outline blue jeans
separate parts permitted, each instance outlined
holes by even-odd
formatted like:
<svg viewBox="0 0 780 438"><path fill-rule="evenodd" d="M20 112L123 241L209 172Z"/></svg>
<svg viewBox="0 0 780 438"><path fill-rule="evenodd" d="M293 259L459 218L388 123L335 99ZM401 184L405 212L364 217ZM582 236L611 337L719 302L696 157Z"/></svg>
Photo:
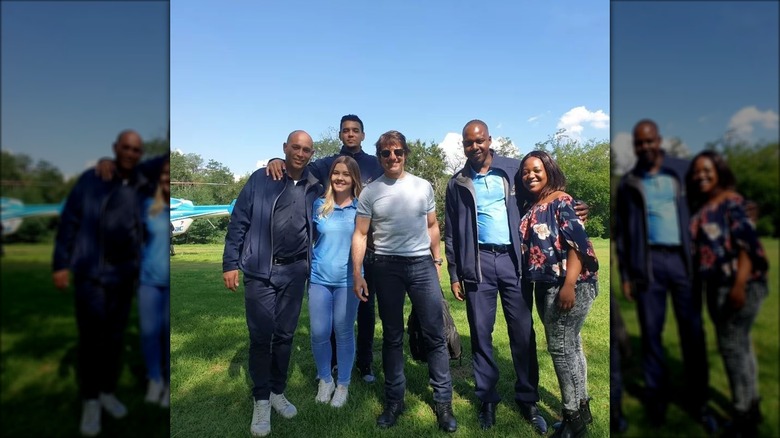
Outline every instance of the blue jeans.
<svg viewBox="0 0 780 438"><path fill-rule="evenodd" d="M444 326L441 289L434 262L430 256L408 257L376 255L373 271L376 290L370 293L376 293L378 308L383 330L383 345L382 354L385 379L385 393L386 403L390 403L403 401L406 381L404 373L405 358L403 348L405 329L404 312L405 290L408 295L419 318L425 343L429 350L427 360L430 383L433 389L433 400L438 403L452 402L452 384L449 363L449 355L443 330Z"/></svg>
<svg viewBox="0 0 780 438"><path fill-rule="evenodd" d="M309 284L309 307L311 334L310 333L312 350L319 377L326 382L332 382L331 370L332 348L330 340L331 332L335 332L336 342L336 355L338 367L337 383L348 387L355 356L355 343L354 328L359 300L352 291L352 287L341 287Z"/></svg>
<svg viewBox="0 0 780 438"><path fill-rule="evenodd" d="M138 306L140 325L141 344L147 370L147 377L151 380L168 382L170 374L170 290L169 286L142 285L138 288Z"/></svg>

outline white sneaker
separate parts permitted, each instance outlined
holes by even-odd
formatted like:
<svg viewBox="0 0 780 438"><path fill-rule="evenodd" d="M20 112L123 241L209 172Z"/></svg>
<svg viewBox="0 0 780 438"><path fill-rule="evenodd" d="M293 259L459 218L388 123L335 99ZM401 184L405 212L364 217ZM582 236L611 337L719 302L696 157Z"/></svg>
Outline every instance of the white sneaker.
<svg viewBox="0 0 780 438"><path fill-rule="evenodd" d="M105 410L112 416L117 419L123 418L127 414L127 410L125 406L117 399L113 393L109 394L101 393L99 397L100 403Z"/></svg>
<svg viewBox="0 0 780 438"><path fill-rule="evenodd" d="M90 437L98 435L101 431L101 409L100 402L96 399L92 399L84 401L80 426L81 435Z"/></svg>
<svg viewBox="0 0 780 438"><path fill-rule="evenodd" d="M314 401L321 403L329 403L334 392L335 388L335 383L332 381L328 383L324 382L324 380L320 380L318 386L318 391Z"/></svg>
<svg viewBox="0 0 780 438"><path fill-rule="evenodd" d="M336 388L332 398L330 402L330 405L335 408L339 408L345 405L348 395L348 387L343 385L338 385Z"/></svg>
<svg viewBox="0 0 780 438"><path fill-rule="evenodd" d="M290 403L283 394L276 394L271 391L270 398L270 403L273 408L281 415L285 418L293 418L297 414L297 410L295 406Z"/></svg>
<svg viewBox="0 0 780 438"><path fill-rule="evenodd" d="M159 403L162 394L164 389L164 384L160 381L150 379L148 383L146 396L145 397L145 402L155 404Z"/></svg>
<svg viewBox="0 0 780 438"><path fill-rule="evenodd" d="M170 388L167 384L160 399L160 406L163 408L169 408L170 406Z"/></svg>
<svg viewBox="0 0 780 438"><path fill-rule="evenodd" d="M271 406L269 400L256 400L254 403L254 408L250 431L252 435L261 437L267 435L271 432L271 426L270 422L271 412Z"/></svg>

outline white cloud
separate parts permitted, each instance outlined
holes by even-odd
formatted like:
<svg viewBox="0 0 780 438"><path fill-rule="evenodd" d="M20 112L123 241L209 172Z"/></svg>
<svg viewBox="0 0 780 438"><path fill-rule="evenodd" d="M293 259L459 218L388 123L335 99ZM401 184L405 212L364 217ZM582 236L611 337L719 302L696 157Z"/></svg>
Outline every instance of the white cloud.
<svg viewBox="0 0 780 438"><path fill-rule="evenodd" d="M445 167L446 171L452 173L460 169L465 163L465 157L463 153L462 138L462 134L450 132L446 134L444 139L438 144L445 154Z"/></svg>
<svg viewBox="0 0 780 438"><path fill-rule="evenodd" d="M619 132L611 138L610 146L611 154L611 159L613 164L613 168L616 173L621 175L623 174L632 168L636 160L633 150L632 141L632 135L627 132Z"/></svg>
<svg viewBox="0 0 780 438"><path fill-rule="evenodd" d="M598 110L594 112L589 111L585 106L580 106L571 109L561 116L556 128L564 130L564 135L576 140L580 139L586 124L595 129L609 129L609 116L602 110Z"/></svg>
<svg viewBox="0 0 780 438"><path fill-rule="evenodd" d="M771 110L767 110L763 112L759 110L754 106L749 106L741 109L734 114L731 118L728 125L729 130L733 132L736 136L743 138L749 138L753 131L756 124L766 129L771 130L777 130L780 118L777 113Z"/></svg>
<svg viewBox="0 0 780 438"><path fill-rule="evenodd" d="M177 148L173 151L179 154L184 155L184 152L179 148Z"/></svg>

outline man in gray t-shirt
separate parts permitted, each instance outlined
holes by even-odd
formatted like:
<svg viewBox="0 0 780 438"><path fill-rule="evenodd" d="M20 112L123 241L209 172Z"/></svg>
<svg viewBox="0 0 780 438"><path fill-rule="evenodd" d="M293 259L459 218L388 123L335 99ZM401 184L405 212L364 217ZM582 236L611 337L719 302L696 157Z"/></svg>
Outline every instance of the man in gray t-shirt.
<svg viewBox="0 0 780 438"><path fill-rule="evenodd" d="M403 135L395 130L382 135L376 143L377 155L385 173L360 193L355 229L352 242L352 256L354 272L354 293L364 302L371 293L375 293L383 329L383 366L385 378L385 409L377 419L377 426L384 428L392 427L404 409L405 384L403 343L404 339L403 311L405 295L397 292L406 290L419 317L425 343L429 349L427 359L438 425L445 432L457 431L457 423L452 410L452 384L449 366L449 355L443 330L442 300L439 276L442 260L439 256L440 248L440 234L436 217L433 190L429 182L405 172L404 163L410 150ZM371 226L374 231L375 262L373 270L375 290L369 291L360 269L365 252L368 232Z"/></svg>

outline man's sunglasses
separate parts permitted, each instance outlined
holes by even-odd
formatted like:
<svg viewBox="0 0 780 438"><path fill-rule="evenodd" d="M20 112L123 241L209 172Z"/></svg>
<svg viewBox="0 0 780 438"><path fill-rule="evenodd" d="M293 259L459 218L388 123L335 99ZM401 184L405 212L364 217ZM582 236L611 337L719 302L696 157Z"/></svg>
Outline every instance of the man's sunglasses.
<svg viewBox="0 0 780 438"><path fill-rule="evenodd" d="M405 150L401 148L397 149L393 149L392 152L396 157L403 157L405 154ZM392 150L387 149L386 150L382 150L380 153L381 157L386 158L390 157L391 151Z"/></svg>

